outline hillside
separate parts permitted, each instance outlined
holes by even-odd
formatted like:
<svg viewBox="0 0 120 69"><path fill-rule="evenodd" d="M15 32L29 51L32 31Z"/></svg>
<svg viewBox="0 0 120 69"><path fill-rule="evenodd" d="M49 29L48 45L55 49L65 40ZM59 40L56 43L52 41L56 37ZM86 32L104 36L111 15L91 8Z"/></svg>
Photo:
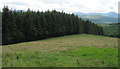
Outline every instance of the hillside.
<svg viewBox="0 0 120 69"><path fill-rule="evenodd" d="M88 19L92 21L97 24L105 24L114 23L118 23L118 16L119 14L115 12L101 13L84 13L80 12L76 12L73 14L77 15L82 18L86 20Z"/></svg>
<svg viewBox="0 0 120 69"><path fill-rule="evenodd" d="M85 13L79 12L75 12L73 13L80 16L83 15L100 15L110 17L118 17L118 13L114 12L101 13Z"/></svg>
<svg viewBox="0 0 120 69"><path fill-rule="evenodd" d="M108 36L115 37L119 37L120 39L120 35L119 30L120 24L116 23L112 24L106 25L98 25L101 26L103 29L103 34Z"/></svg>
<svg viewBox="0 0 120 69"><path fill-rule="evenodd" d="M118 18L116 17L110 17L102 15L81 15L83 16L78 16L86 20L88 19L92 21L97 24L103 24L116 23L118 22Z"/></svg>
<svg viewBox="0 0 120 69"><path fill-rule="evenodd" d="M118 43L118 38L107 37L103 36L93 35L82 34L78 35L72 35L59 37L46 39L42 40L28 42L15 44L9 45L7 45L3 46L3 66L6 67L36 67L40 66L45 67L117 67L118 65L118 53L117 49Z"/></svg>

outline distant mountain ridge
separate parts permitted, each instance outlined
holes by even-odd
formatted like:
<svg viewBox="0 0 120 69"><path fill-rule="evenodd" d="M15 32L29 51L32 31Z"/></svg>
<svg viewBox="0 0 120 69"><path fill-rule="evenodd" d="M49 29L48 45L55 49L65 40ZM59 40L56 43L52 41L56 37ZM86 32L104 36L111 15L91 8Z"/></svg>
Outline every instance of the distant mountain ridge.
<svg viewBox="0 0 120 69"><path fill-rule="evenodd" d="M102 13L85 13L79 12L75 12L74 14L82 16L80 15L101 15L111 17L118 17L118 13L114 12Z"/></svg>
<svg viewBox="0 0 120 69"><path fill-rule="evenodd" d="M118 13L113 12L103 13L85 13L79 12L75 12L74 14L79 16L81 18L86 20L90 20L97 24L105 24L114 23L118 23Z"/></svg>

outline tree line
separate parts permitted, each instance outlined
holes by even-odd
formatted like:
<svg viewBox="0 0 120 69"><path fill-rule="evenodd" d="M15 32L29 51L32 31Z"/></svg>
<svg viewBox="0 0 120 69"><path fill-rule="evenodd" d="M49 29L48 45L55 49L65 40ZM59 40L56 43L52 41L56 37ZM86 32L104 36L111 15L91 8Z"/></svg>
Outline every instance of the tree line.
<svg viewBox="0 0 120 69"><path fill-rule="evenodd" d="M83 20L76 15L72 14L69 14L62 11L63 12L59 12L55 10L49 11L50 10L43 12L37 11L33 11L29 9L26 11L21 11L9 9L6 5L3 9L2 14L2 44L4 45L9 44L22 42L27 41L39 40L41 39L53 37L60 36L76 34L80 34L84 33L88 34L103 35L103 31L102 27L99 26L88 20Z"/></svg>

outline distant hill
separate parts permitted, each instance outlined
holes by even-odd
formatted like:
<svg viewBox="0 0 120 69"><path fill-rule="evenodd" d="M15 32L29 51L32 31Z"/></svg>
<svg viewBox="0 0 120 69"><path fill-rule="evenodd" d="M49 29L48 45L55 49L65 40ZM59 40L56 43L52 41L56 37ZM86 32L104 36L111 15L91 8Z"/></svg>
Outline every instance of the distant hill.
<svg viewBox="0 0 120 69"><path fill-rule="evenodd" d="M118 23L118 13L113 12L105 13L84 13L80 12L76 12L73 14L77 15L83 19L88 20L88 19L92 21L97 24L105 24L114 23Z"/></svg>
<svg viewBox="0 0 120 69"><path fill-rule="evenodd" d="M78 16L86 20L88 20L88 19L92 21L97 24L103 24L116 23L118 22L118 18L116 17L111 17L100 15L81 15L83 16Z"/></svg>
<svg viewBox="0 0 120 69"><path fill-rule="evenodd" d="M102 13L86 13L78 12L73 13L80 16L83 15L101 15L111 17L118 17L118 13L114 12Z"/></svg>

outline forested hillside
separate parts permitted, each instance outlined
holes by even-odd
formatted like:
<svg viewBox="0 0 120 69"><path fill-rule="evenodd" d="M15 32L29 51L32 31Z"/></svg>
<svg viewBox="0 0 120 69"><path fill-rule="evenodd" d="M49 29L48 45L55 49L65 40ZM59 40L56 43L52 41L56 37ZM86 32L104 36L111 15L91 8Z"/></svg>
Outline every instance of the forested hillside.
<svg viewBox="0 0 120 69"><path fill-rule="evenodd" d="M99 26L95 24L90 21L86 20L86 21L73 14L69 14L62 12L57 12L56 10L50 11L41 12L37 11L31 11L29 8L28 10L23 12L23 11L10 10L8 7L4 7L2 13L2 37L3 45L6 44L16 43L26 41L38 40L51 37L61 36L66 35L79 34L84 33L89 34L102 35L103 33L102 27L99 27Z"/></svg>
<svg viewBox="0 0 120 69"><path fill-rule="evenodd" d="M103 29L103 35L107 36L112 37L120 38L120 30L119 32L120 23L112 23L110 24L104 25L100 25Z"/></svg>

